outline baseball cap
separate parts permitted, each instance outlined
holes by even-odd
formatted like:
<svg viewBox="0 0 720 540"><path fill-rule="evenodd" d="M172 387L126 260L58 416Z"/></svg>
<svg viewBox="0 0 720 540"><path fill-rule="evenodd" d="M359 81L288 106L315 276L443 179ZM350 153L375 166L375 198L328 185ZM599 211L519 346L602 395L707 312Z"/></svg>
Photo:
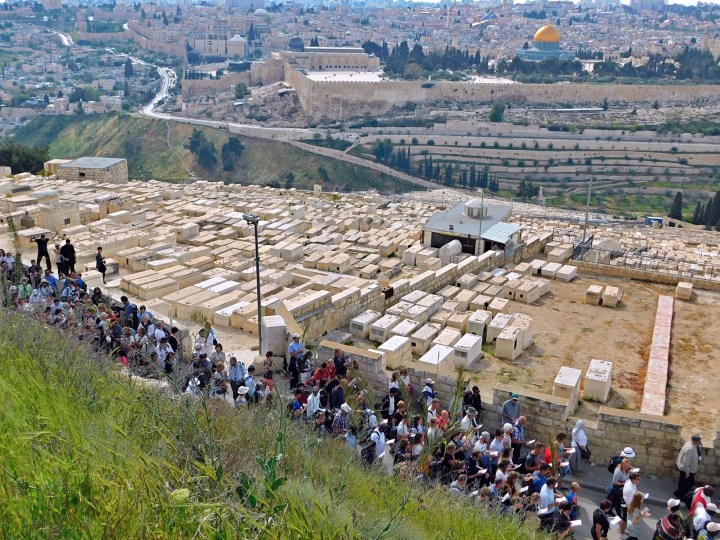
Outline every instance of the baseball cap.
<svg viewBox="0 0 720 540"><path fill-rule="evenodd" d="M341 406L341 410L347 413L348 413L352 412L352 408L346 403L343 403Z"/></svg>
<svg viewBox="0 0 720 540"><path fill-rule="evenodd" d="M682 502L678 499L672 498L667 501L667 506L668 508L672 508L679 507L681 503Z"/></svg>
<svg viewBox="0 0 720 540"><path fill-rule="evenodd" d="M692 434L691 440L696 442L700 442L701 440L701 436L698 434L694 434L693 436Z"/></svg>
<svg viewBox="0 0 720 540"><path fill-rule="evenodd" d="M511 399L516 400L520 399L519 398L519 395L516 393L512 393L511 398Z"/></svg>
<svg viewBox="0 0 720 540"><path fill-rule="evenodd" d="M709 522L706 526L707 533L708 532L716 532L720 531L720 524L713 522Z"/></svg>
<svg viewBox="0 0 720 540"><path fill-rule="evenodd" d="M299 338L300 336L301 335L297 333L293 333L292 338Z"/></svg>

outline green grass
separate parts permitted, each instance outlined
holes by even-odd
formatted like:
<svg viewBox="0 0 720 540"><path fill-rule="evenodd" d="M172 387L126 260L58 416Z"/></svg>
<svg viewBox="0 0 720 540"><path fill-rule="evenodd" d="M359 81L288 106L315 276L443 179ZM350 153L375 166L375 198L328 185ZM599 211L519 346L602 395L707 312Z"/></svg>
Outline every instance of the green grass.
<svg viewBox="0 0 720 540"><path fill-rule="evenodd" d="M216 170L208 171L198 166L191 153L185 147L195 126L187 124L140 118L125 113L81 116L39 116L16 133L15 139L22 144L37 146L49 146L50 158L74 158L86 155L127 158L130 178L181 181L191 178L186 169L191 169L198 178L267 185L272 183L285 188L287 174L292 172L295 177L292 187L312 189L313 184L322 184L326 190L365 190L374 188L382 192L404 192L419 189L415 185L373 170L309 152L282 142L240 136L245 148L233 172L223 172L221 164ZM225 130L203 127L199 127L216 147L219 161L221 147L232 134ZM321 166L326 170L329 181L323 182L318 170Z"/></svg>
<svg viewBox="0 0 720 540"><path fill-rule="evenodd" d="M543 537L522 524L491 515L463 500L360 466L342 441L328 439L321 442L304 426L284 420L281 403L275 409L231 410L209 402L193 402L122 379L108 360L93 356L59 333L16 315L0 315L3 331L0 336L0 448L3 458L0 470L0 521L4 538L204 538L335 539L346 538L441 539L467 537L523 540Z"/></svg>

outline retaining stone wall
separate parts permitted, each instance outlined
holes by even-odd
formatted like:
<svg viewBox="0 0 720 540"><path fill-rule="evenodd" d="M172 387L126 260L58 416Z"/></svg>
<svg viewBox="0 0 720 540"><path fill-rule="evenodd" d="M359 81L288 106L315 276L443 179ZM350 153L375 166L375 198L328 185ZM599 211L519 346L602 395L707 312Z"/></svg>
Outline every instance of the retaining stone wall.
<svg viewBox="0 0 720 540"><path fill-rule="evenodd" d="M605 467L611 456L615 455L627 446L633 447L637 456L633 462L643 473L667 477L676 476L675 458L684 441L681 433L682 426L679 420L673 417L658 417L637 412L601 407L596 421L586 421L586 432L593 455L592 460L598 467ZM483 403L486 410L482 422L485 430L492 432L503 425L500 415L501 405L515 393L520 395L521 413L529 419L525 437L529 440L534 439L547 443L553 440L557 432L564 431L569 435L578 418L569 417L569 400L498 383L493 388L491 394L487 388L481 388ZM357 361L360 377L369 383L375 391L374 399L378 399L388 391L389 374L379 353L325 341L320 344L319 357L322 362L332 357L334 348L341 348L351 360ZM408 373L417 393L422 389L426 377L434 378L436 394L441 402L441 409L447 409L455 392L456 382L455 378L409 368ZM704 458L697 476L699 481L720 484L720 432L712 443L704 448Z"/></svg>
<svg viewBox="0 0 720 540"><path fill-rule="evenodd" d="M613 277L618 277L665 284L674 285L682 281L692 283L696 288L707 290L720 291L720 280L711 280L695 277L673 274L669 274L626 267L613 266L574 260L570 260L566 263L576 267L584 273Z"/></svg>

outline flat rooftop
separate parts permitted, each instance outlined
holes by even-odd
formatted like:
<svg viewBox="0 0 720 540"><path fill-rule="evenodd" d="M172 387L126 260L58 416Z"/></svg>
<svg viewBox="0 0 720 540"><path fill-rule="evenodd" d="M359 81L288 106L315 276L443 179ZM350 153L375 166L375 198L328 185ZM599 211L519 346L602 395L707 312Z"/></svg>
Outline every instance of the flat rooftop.
<svg viewBox="0 0 720 540"><path fill-rule="evenodd" d="M310 80L317 81L342 82L382 82L384 73L381 71L340 71L309 71L305 74Z"/></svg>
<svg viewBox="0 0 720 540"><path fill-rule="evenodd" d="M82 157L60 165L59 168L77 168L100 169L104 169L126 160L119 158L87 157Z"/></svg>

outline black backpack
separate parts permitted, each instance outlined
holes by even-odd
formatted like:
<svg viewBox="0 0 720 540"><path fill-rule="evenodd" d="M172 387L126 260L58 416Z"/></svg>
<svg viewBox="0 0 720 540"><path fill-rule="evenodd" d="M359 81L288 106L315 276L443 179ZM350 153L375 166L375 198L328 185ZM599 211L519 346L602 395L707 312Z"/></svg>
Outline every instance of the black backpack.
<svg viewBox="0 0 720 540"><path fill-rule="evenodd" d="M609 463L608 466L608 473L609 471L612 475L613 474L618 465L624 460L623 456L617 455L611 458Z"/></svg>

